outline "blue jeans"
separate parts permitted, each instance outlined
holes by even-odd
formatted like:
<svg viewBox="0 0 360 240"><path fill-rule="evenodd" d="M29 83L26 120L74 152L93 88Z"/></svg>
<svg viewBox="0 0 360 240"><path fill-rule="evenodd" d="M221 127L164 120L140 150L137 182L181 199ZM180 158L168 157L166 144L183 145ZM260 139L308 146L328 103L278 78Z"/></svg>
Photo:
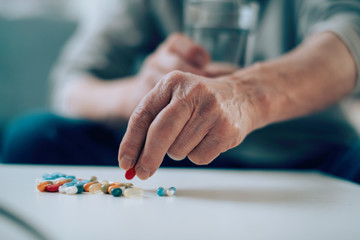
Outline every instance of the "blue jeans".
<svg viewBox="0 0 360 240"><path fill-rule="evenodd" d="M118 165L117 157L119 145L126 130L126 125L125 121L120 127L111 127L101 123L87 120L77 120L65 118L51 113L35 113L33 114L24 116L11 123L5 131L3 143L3 163L9 163L32 164L58 164L81 165L105 165L114 166ZM325 155L319 156L315 159L311 159L295 167L297 169L317 169L336 176L355 182L360 183L360 140L350 148L342 146L333 146L327 150ZM207 166L198 166L192 163L188 160L180 161L173 161L166 155L161 166L182 167L244 168L250 166L243 166L240 161L225 153L220 155L217 159Z"/></svg>

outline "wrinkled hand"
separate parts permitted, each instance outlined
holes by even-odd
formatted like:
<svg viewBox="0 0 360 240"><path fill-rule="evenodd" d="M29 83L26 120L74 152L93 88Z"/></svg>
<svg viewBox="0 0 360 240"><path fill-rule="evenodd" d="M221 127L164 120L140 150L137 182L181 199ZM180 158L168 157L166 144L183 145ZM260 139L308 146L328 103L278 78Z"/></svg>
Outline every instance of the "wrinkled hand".
<svg viewBox="0 0 360 240"><path fill-rule="evenodd" d="M221 153L240 144L247 134L253 130L254 119L258 117L249 98L249 93L248 84L244 84L230 76L219 78L208 78L178 71L173 71L162 78L152 91L144 97L130 118L128 128L119 149L119 166L126 170L135 166L139 179L146 179L154 174L159 167L166 153L173 159L178 160L188 157L193 162L199 165L208 164Z"/></svg>

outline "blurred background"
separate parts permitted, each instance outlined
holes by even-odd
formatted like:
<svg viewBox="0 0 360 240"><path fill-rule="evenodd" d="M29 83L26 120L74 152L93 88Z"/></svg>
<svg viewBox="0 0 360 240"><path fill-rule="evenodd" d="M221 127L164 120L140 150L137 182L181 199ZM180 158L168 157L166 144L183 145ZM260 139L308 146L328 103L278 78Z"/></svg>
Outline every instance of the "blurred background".
<svg viewBox="0 0 360 240"><path fill-rule="evenodd" d="M79 0L75 1L67 0L0 0L0 136L1 136L7 123L20 114L29 111L37 109L49 109L49 74L62 48L76 28L78 19L92 9L91 6L94 1L88 0ZM349 98L342 103L350 119L360 132L360 102L355 98ZM1 148L1 138L0 139L0 150Z"/></svg>
<svg viewBox="0 0 360 240"><path fill-rule="evenodd" d="M49 104L48 101L49 84L48 77L52 67L61 51L61 49L76 28L77 20L84 7L83 1L53 0L0 0L0 135L2 135L5 126L11 119L24 112L36 109L47 109Z"/></svg>

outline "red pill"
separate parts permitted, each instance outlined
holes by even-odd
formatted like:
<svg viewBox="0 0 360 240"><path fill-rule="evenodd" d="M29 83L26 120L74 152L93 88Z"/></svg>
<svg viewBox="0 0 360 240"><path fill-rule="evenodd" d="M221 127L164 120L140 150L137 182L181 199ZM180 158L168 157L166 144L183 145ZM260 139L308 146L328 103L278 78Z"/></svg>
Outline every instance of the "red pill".
<svg viewBox="0 0 360 240"><path fill-rule="evenodd" d="M46 191L51 192L58 192L59 188L62 184L54 184L50 185L47 185L46 187Z"/></svg>
<svg viewBox="0 0 360 240"><path fill-rule="evenodd" d="M136 174L135 167L128 169L125 174L125 178L128 180L129 180L133 179Z"/></svg>

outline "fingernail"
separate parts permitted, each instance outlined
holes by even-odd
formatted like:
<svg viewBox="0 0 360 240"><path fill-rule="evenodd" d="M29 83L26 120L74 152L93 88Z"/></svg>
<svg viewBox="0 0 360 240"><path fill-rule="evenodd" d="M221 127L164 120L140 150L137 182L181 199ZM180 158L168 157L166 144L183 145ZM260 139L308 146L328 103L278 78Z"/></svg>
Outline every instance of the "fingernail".
<svg viewBox="0 0 360 240"><path fill-rule="evenodd" d="M136 170L136 174L139 178L144 180L150 177L150 171L142 167L138 167Z"/></svg>
<svg viewBox="0 0 360 240"><path fill-rule="evenodd" d="M131 158L126 155L123 155L120 160L120 163L119 164L122 168L127 170L127 169L131 168L132 164L132 162L133 162Z"/></svg>

